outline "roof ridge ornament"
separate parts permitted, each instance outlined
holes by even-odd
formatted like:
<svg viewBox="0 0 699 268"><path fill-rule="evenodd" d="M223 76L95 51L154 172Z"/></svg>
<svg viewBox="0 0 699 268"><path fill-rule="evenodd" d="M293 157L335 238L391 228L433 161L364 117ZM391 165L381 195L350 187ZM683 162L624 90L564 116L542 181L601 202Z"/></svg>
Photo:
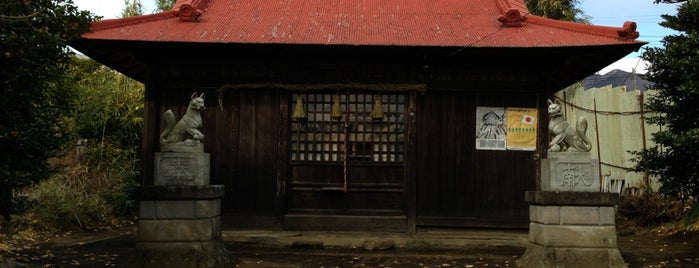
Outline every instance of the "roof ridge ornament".
<svg viewBox="0 0 699 268"><path fill-rule="evenodd" d="M634 22L630 21L626 21L625 23L624 21L623 27L617 31L618 35L623 38L628 39L636 39L639 37L639 33L637 30L637 24Z"/></svg>
<svg viewBox="0 0 699 268"><path fill-rule="evenodd" d="M528 20L527 19L526 15L522 15L522 14L519 9L511 8L504 14L497 19L497 20L501 22L503 27L521 27L524 21Z"/></svg>
<svg viewBox="0 0 699 268"><path fill-rule="evenodd" d="M179 17L179 21L184 22L195 22L198 18L203 12L201 8L206 4L206 0L178 0L172 9L175 13L175 17Z"/></svg>

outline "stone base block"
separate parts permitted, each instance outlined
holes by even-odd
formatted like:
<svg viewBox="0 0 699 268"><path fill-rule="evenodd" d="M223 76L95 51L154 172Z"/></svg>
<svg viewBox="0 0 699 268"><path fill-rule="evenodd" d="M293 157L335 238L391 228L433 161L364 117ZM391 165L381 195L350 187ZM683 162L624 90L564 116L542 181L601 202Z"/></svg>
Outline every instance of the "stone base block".
<svg viewBox="0 0 699 268"><path fill-rule="evenodd" d="M231 257L229 252L224 248L221 237L220 198L224 195L225 189L223 185L210 185L196 186L144 186L139 188L139 195L140 201L137 246L137 253L126 267L152 267L156 268L173 267L177 268L194 267L230 267Z"/></svg>
<svg viewBox="0 0 699 268"><path fill-rule="evenodd" d="M208 153L188 152L156 152L154 162L155 166L154 171L155 178L154 185L208 185L210 182L210 156Z"/></svg>
<svg viewBox="0 0 699 268"><path fill-rule="evenodd" d="M517 263L518 267L544 268L549 267L581 268L598 267L628 267L622 258L621 254L617 248L583 248L561 247L547 247L535 244L530 244L524 254Z"/></svg>
<svg viewBox="0 0 699 268"><path fill-rule="evenodd" d="M543 267L627 267L618 249L615 223L614 206L618 200L618 194L614 193L534 191L529 191L524 194L530 210L529 244L525 253L518 262L518 267L538 268Z"/></svg>
<svg viewBox="0 0 699 268"><path fill-rule="evenodd" d="M616 229L614 225L608 226L563 225L548 225L536 223L530 223L529 237L530 243L536 244L544 246L559 247L596 248L617 248L617 244Z"/></svg>
<svg viewBox="0 0 699 268"><path fill-rule="evenodd" d="M600 192L600 180L598 170L599 160L590 158L589 152L549 152L548 158L542 159L541 164L541 189L545 191L567 191L590 192Z"/></svg>
<svg viewBox="0 0 699 268"><path fill-rule="evenodd" d="M176 186L142 186L138 188L137 192L139 200L206 200L219 199L224 196L225 190L225 186L221 185L190 186Z"/></svg>
<svg viewBox="0 0 699 268"><path fill-rule="evenodd" d="M184 242L137 242L137 252L130 260L126 267L161 268L167 267L178 268L190 268L231 267L233 260L230 252L226 250L220 238L219 239L208 241Z"/></svg>
<svg viewBox="0 0 699 268"><path fill-rule="evenodd" d="M221 234L221 221L219 217L208 219L176 220L139 220L138 225L138 240L148 242L155 241L159 242L174 241L205 241L220 238Z"/></svg>
<svg viewBox="0 0 699 268"><path fill-rule="evenodd" d="M164 219L199 219L212 218L220 216L220 199L211 199L207 200L141 200L139 208L139 218L147 220Z"/></svg>

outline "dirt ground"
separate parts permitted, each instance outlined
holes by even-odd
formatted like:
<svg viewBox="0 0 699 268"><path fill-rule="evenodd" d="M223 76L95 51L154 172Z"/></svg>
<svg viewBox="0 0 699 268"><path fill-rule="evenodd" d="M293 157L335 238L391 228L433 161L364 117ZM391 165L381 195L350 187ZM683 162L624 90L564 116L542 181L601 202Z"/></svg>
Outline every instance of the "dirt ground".
<svg viewBox="0 0 699 268"><path fill-rule="evenodd" d="M382 251L370 251L359 248L317 248L305 249L286 247L268 247L252 244L232 242L226 244L237 262L230 267L418 267L514 267L518 258L524 253L524 248L508 246L474 247L459 249L394 249ZM51 237L32 241L10 240L0 241L0 259L6 263L10 260L33 267L121 267L134 252L135 238L133 226L118 229ZM618 239L620 250L629 267L699 267L699 232L672 232L655 230L626 235L619 235ZM4 267L2 261L0 267Z"/></svg>

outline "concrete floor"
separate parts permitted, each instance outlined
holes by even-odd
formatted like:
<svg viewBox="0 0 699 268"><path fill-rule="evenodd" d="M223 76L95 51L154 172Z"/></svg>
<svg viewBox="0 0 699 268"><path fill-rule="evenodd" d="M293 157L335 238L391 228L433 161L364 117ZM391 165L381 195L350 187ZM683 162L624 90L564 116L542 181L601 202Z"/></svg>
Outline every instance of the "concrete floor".
<svg viewBox="0 0 699 268"><path fill-rule="evenodd" d="M344 248L365 247L368 242L392 242L396 248L459 248L467 246L509 246L526 248L528 241L528 230L473 229L419 229L414 235L402 233L326 231L299 231L277 230L224 230L222 234L225 242L256 244L263 246L280 247L290 247L295 246L312 248L333 247Z"/></svg>

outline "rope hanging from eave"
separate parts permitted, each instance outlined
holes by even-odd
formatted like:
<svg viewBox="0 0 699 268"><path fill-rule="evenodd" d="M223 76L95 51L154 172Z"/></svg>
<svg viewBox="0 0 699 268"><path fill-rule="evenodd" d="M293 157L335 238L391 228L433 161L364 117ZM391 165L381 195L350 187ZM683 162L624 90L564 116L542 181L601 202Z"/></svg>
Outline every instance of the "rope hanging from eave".
<svg viewBox="0 0 699 268"><path fill-rule="evenodd" d="M219 87L217 91L235 90L244 89L280 89L292 91L305 91L328 90L357 90L380 91L416 91L423 92L427 90L427 85L423 83L241 83L239 84L225 84Z"/></svg>
<svg viewBox="0 0 699 268"><path fill-rule="evenodd" d="M345 103L346 105L344 121L344 144L343 167L343 192L346 193L348 192L348 172L349 150L349 129L350 111L349 98L349 94L350 93L346 92L346 99Z"/></svg>
<svg viewBox="0 0 699 268"><path fill-rule="evenodd" d="M305 84L281 83L242 83L238 84L224 84L216 89L216 93L220 110L223 110L223 99L227 92L233 90L258 89L276 89L301 92L308 91L337 90L361 90L383 92L389 91L398 92L414 91L421 92L425 92L427 89L427 85L422 83L387 83L383 84L379 83L317 83Z"/></svg>

